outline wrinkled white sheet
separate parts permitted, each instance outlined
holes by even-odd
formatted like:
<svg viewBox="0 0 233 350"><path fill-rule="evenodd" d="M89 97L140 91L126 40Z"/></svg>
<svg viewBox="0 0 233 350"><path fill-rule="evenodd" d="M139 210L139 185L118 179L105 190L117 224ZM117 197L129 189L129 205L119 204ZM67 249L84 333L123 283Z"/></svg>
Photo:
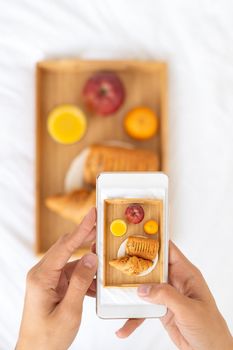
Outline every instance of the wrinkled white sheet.
<svg viewBox="0 0 233 350"><path fill-rule="evenodd" d="M233 286L232 282L233 208L233 27L232 19L233 5L232 0L171 0L92 0L39 0L0 0L0 229L1 233L0 256L0 350L12 349L16 340L22 309L26 272L36 261L33 251L34 233L34 139L35 135L34 112L34 67L38 60L57 57L147 59L167 60L170 66L169 83L170 150L169 155L171 183L171 236L190 258L203 272L229 325L233 329ZM113 333L122 323L121 321L102 321L95 316L94 300L87 299L84 308L83 322L77 338L71 348L84 350L99 349L123 350L127 349L170 350L175 349L159 322L155 320L147 320L128 340L118 340Z"/></svg>

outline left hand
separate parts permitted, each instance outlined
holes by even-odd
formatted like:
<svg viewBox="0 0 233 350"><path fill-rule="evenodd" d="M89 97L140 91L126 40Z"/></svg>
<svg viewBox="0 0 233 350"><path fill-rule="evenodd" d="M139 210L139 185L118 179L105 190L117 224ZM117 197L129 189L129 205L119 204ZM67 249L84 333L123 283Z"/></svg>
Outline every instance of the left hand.
<svg viewBox="0 0 233 350"><path fill-rule="evenodd" d="M92 208L82 222L73 233L62 236L48 251L39 263L34 266L28 273L24 308L19 337L16 348L18 350L40 350L44 349L53 350L67 350L78 332L81 321L83 301L86 294L91 296L95 296L95 280L93 280L97 269L97 256L93 253L86 254L81 259L68 263L69 258L82 243L93 240L96 234L95 226L96 220L96 209Z"/></svg>

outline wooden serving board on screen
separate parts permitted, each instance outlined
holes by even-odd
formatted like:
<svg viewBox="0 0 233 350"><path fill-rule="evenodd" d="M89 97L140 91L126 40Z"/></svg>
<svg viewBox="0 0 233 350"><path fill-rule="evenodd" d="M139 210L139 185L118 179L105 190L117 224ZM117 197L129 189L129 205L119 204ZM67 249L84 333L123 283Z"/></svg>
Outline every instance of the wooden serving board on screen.
<svg viewBox="0 0 233 350"><path fill-rule="evenodd" d="M115 140L130 143L135 147L153 150L159 154L160 160L160 170L166 171L167 167L167 68L165 63L153 61L86 61L75 59L67 59L63 60L53 60L38 62L36 70L36 171L36 253L44 253L61 235L74 229L75 225L49 210L45 205L45 198L64 192L64 178L71 161L87 146L109 140ZM126 97L124 104L114 115L107 117L93 116L86 110L82 100L82 89L88 78L96 72L105 70L116 72L125 87ZM47 118L50 111L56 106L61 104L74 104L81 108L87 116L88 128L85 137L79 142L72 145L63 145L54 141L47 132ZM137 141L129 137L124 130L122 123L124 116L131 108L142 105L153 109L159 117L159 133L148 141ZM88 250L90 246L85 246L79 251L80 255Z"/></svg>
<svg viewBox="0 0 233 350"><path fill-rule="evenodd" d="M128 286L134 286L143 283L158 283L163 281L163 263L164 259L163 254L164 246L163 223L163 204L162 200L148 199L137 199L107 199L104 203L104 274L103 283L105 287ZM124 240L133 235L138 235L154 239L159 241L159 246L158 261L156 266L148 275L142 276L129 276L109 265L109 261L117 258L118 249ZM143 220L138 224L128 224L127 233L121 237L117 237L112 234L110 230L110 225L113 220L118 219L124 219L124 214L127 207L133 203L137 203L143 206L145 215ZM158 233L151 235L146 234L143 229L144 223L151 219L156 220L159 226Z"/></svg>

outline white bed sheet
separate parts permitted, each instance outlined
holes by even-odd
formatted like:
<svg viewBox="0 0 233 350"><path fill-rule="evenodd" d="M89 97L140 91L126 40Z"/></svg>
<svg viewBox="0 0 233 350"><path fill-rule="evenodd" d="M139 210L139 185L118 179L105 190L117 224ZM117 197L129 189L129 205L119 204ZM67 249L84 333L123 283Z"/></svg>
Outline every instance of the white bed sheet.
<svg viewBox="0 0 233 350"><path fill-rule="evenodd" d="M22 308L26 272L36 261L33 251L34 233L34 138L35 134L34 113L34 67L37 60L60 57L138 59L159 59L168 61L170 67L169 78L169 99L170 137L169 155L171 186L171 236L196 265L201 268L231 329L233 325L232 247L233 243L233 43L233 1L197 0L127 0L96 0L91 1L45 0L0 0L0 227L1 233L0 256L0 350L12 349L16 341ZM71 348L84 350L97 349L145 349L170 350L175 349L159 322L155 320L148 320L127 340L118 340L113 332L123 323L119 321L102 321L95 316L94 300L86 299L84 309L83 322L77 338Z"/></svg>

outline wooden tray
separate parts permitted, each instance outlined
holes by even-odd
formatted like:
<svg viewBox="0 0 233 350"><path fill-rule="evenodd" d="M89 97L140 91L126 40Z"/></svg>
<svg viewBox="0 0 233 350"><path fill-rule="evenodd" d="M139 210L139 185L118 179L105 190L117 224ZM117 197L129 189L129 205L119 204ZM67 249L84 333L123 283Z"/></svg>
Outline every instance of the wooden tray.
<svg viewBox="0 0 233 350"><path fill-rule="evenodd" d="M74 157L84 148L90 144L108 140L118 140L132 143L137 147L155 150L159 152L161 163L161 170L166 171L167 167L167 71L165 63L149 61L145 62L135 61L83 61L75 59L43 61L37 64L36 73L36 114L37 118L36 127L36 245L36 253L44 253L56 240L61 234L72 231L74 224L62 218L45 207L45 197L64 192L64 178L67 170ZM111 70L117 73L126 88L126 100L123 105L115 115L103 118L90 115L85 109L82 102L81 93L85 82L95 71ZM70 103L80 106L86 114L88 119L88 129L84 138L78 143L71 145L62 145L54 141L47 132L47 115L58 104ZM130 138L125 132L122 125L123 117L128 110L138 105L144 105L150 107L157 112L160 120L159 134L147 141L137 141ZM85 246L79 252L80 256L90 248L89 247Z"/></svg>
<svg viewBox="0 0 233 350"><path fill-rule="evenodd" d="M105 226L104 235L104 286L108 287L123 286L134 286L141 283L154 283L162 281L163 265L163 229L162 224L163 208L163 204L162 200L146 199L109 199L105 200L104 209L104 228ZM142 276L129 276L117 270L109 265L109 261L117 258L117 253L120 246L123 241L133 235L138 235L158 240L159 242L159 255L157 264L153 270L148 275ZM125 211L128 205L133 203L138 203L142 205L145 215L141 223L137 224L129 224L125 235L121 237L117 237L113 236L110 230L110 225L113 220L119 218L124 218ZM144 223L151 219L158 221L159 229L157 234L151 235L146 234L143 229Z"/></svg>

